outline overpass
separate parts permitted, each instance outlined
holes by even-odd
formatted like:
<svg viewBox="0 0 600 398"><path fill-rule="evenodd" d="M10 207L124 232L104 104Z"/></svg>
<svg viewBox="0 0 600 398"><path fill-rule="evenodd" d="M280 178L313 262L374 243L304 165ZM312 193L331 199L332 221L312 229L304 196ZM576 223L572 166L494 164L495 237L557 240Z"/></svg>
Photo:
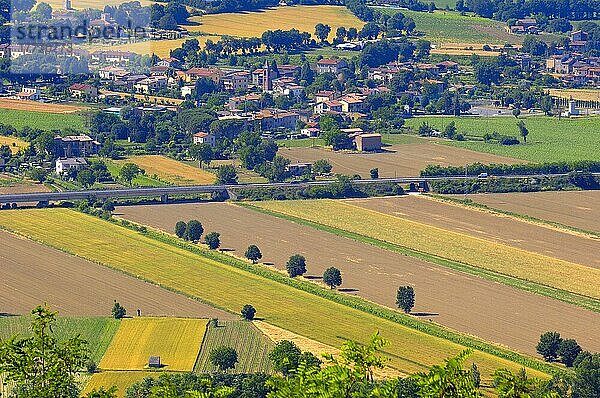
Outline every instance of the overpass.
<svg viewBox="0 0 600 398"><path fill-rule="evenodd" d="M167 201L170 195L186 195L218 193L228 193L241 188L266 189L273 188L304 188L314 186L325 186L337 182L337 180L323 180L321 181L293 182L275 183L258 183L223 185L205 185L133 188L117 189L89 190L56 192L41 192L0 195L0 204L15 203L27 203L36 202L45 203L61 201L70 201L94 199L99 200L122 198L149 197L160 197L163 202ZM445 176L441 177L406 177L352 180L353 185L366 185L380 183L393 183L402 184L419 183L444 180L453 181L478 178L476 176ZM549 176L541 174L528 175L494 176L494 178L515 179ZM563 176L568 174L551 174L551 176ZM595 173L597 177L600 173Z"/></svg>

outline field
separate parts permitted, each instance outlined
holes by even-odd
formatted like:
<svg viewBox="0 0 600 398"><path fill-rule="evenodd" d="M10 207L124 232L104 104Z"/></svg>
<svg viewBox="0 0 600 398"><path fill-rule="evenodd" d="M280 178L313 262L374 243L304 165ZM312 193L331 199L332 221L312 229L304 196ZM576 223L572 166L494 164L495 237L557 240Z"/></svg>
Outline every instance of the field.
<svg viewBox="0 0 600 398"><path fill-rule="evenodd" d="M600 138L600 117L565 118L561 119L541 116L522 118L530 132L526 144L507 146L491 143L468 141L447 141L448 145L467 149L536 162L570 161L583 160L595 160L600 159L600 146L594 145ZM487 133L497 132L503 134L520 137L517 122L514 118L500 117L420 117L408 119L406 125L415 129L425 121L434 128L442 131L451 121L455 121L458 132L481 137Z"/></svg>
<svg viewBox="0 0 600 398"><path fill-rule="evenodd" d="M145 170L147 176L156 176L159 180L178 185L206 185L213 184L216 180L215 174L209 172L189 165L164 156L156 155L146 155L142 156L136 156L120 161L116 161L117 165L129 162L135 163L141 168Z"/></svg>
<svg viewBox="0 0 600 398"><path fill-rule="evenodd" d="M118 397L124 397L127 388L133 384L148 377L156 378L161 374L157 372L141 371L132 371L120 372L117 371L113 372L105 372L95 373L82 391L82 395L88 394L93 390L101 387L108 388L115 385L118 389L117 394Z"/></svg>
<svg viewBox="0 0 600 398"><path fill-rule="evenodd" d="M61 104L43 103L35 101L17 100L5 98L0 98L0 109L13 110L22 110L30 112L48 113L57 114L65 114L76 113L86 109L85 107ZM2 112L3 116L4 112Z"/></svg>
<svg viewBox="0 0 600 398"><path fill-rule="evenodd" d="M61 209L0 211L0 225L80 256L156 282L185 294L192 295L237 313L244 304L251 303L258 309L257 316L272 324L331 346L338 346L348 338L363 342L376 330L381 330L384 337L391 341L391 346L384 351L391 357L390 365L405 373L420 371L462 350L464 346L370 314L256 274L224 264L220 261L235 262L227 257L211 254L209 258L98 219L69 210ZM489 375L492 370L501 367L516 369L522 366L476 349L470 360L476 361L483 375ZM530 370L532 376L544 376L539 371ZM85 239L81 239L81 231L86 231Z"/></svg>
<svg viewBox="0 0 600 398"><path fill-rule="evenodd" d="M269 373L271 370L271 362L268 357L268 353L273 349L274 343L268 338L250 322L237 320L239 321L220 321L218 326L209 324L203 341L201 350L194 371L200 373L213 373L219 370L210 363L210 354L212 350L220 346L225 346L234 348L238 355L238 362L232 371L236 373L249 373L264 372Z"/></svg>
<svg viewBox="0 0 600 398"><path fill-rule="evenodd" d="M18 152L23 149L26 149L29 145L28 143L20 139L15 137L3 136L0 135L0 146L7 145L10 149L12 153L13 154L19 153Z"/></svg>
<svg viewBox="0 0 600 398"><path fill-rule="evenodd" d="M360 30L364 24L345 7L324 5L320 6L293 6L279 7L260 11L206 15L201 17L193 17L189 20L197 24L184 27L192 32L201 32L218 36L225 35L243 37L260 37L264 31L277 29L288 30L294 28L314 35L315 25L319 23L328 24L331 28L329 40L333 40L337 28L343 26L347 28L354 27Z"/></svg>
<svg viewBox="0 0 600 398"><path fill-rule="evenodd" d="M469 195L469 199L496 209L499 209L562 224L576 228L600 233L600 191L573 191L571 192L546 192L495 194Z"/></svg>
<svg viewBox="0 0 600 398"><path fill-rule="evenodd" d="M488 44L503 44L507 43L518 44L522 41L521 37L507 33L505 29L505 24L501 22L485 18L474 16L461 16L458 12L436 11L432 13L411 11L407 10L399 10L378 7L377 9L384 13L391 15L398 12L402 12L406 16L410 17L416 22L416 30L425 33L425 38L435 43L465 43L466 46L470 46Z"/></svg>
<svg viewBox="0 0 600 398"><path fill-rule="evenodd" d="M203 47L207 40L217 41L221 38L218 36L210 36L201 36L187 37L182 39L164 40L157 40L115 45L109 45L97 44L82 47L89 51L104 50L108 49L112 50L129 51L142 55L149 55L154 54L162 58L170 57L170 51L180 47L187 40L195 39L199 41L200 47Z"/></svg>
<svg viewBox="0 0 600 398"><path fill-rule="evenodd" d="M53 330L60 340L76 336L78 334L87 341L89 345L91 359L97 363L100 359L108 347L119 326L119 321L112 318L101 317L89 318L62 317L60 313ZM16 334L25 337L30 335L29 329L31 320L29 316L4 316L0 318L0 339L4 339L9 338Z"/></svg>
<svg viewBox="0 0 600 398"><path fill-rule="evenodd" d="M34 111L21 109L20 110L0 109L0 123L11 125L17 129L21 129L26 126L46 130L59 130L67 128L72 128L80 130L86 130L84 117L76 113L47 113L39 110Z"/></svg>
<svg viewBox="0 0 600 398"><path fill-rule="evenodd" d="M5 173L0 173L0 195L5 194L21 193L36 192L47 192L50 190L47 186L27 180Z"/></svg>
<svg viewBox="0 0 600 398"><path fill-rule="evenodd" d="M192 371L202 343L208 321L204 319L164 318L133 318L122 320L119 328L108 349L99 364L99 368L103 370L143 370L147 367L149 356L159 355L164 370L188 372Z"/></svg>
<svg viewBox="0 0 600 398"><path fill-rule="evenodd" d="M134 94L121 92L117 92L105 90L100 90L101 94L110 95L117 95L122 98L127 99L133 97L138 100L146 101L146 102L155 104L164 105L177 105L181 104L184 100L180 99L165 97L152 96L140 94Z"/></svg>
<svg viewBox="0 0 600 398"><path fill-rule="evenodd" d="M600 291L596 288L600 282L600 268L593 268L516 248L506 245L408 220L402 217L389 215L352 205L350 203L330 200L308 200L304 201L269 202L257 203L259 207L357 233L387 242L481 268L589 297L600 299Z"/></svg>
<svg viewBox="0 0 600 398"><path fill-rule="evenodd" d="M0 307L4 313L17 314L27 314L33 307L45 302L62 315L77 316L109 316L115 298L133 315L139 308L143 315L200 317L218 317L224 319L231 319L233 315L151 284L85 260L10 234L0 230L0 262L3 267L3 284L6 288L0 289Z"/></svg>
<svg viewBox="0 0 600 398"><path fill-rule="evenodd" d="M363 297L382 305L395 308L395 294L399 285L409 284L415 288L418 296L414 312L445 326L514 348L535 355L535 345L543 331L548 328L576 334L578 342L600 350L600 341L592 337L588 330L600 330L600 315L545 297L524 292L507 286L443 267L398 253L270 216L238 206L224 203L207 203L203 204L176 204L149 206L119 207L116 211L121 217L170 232L177 220L197 218L207 231L215 230L221 232L222 246L231 253L241 257L249 244L257 244L263 254L263 264L285 271L285 264L290 255L298 253L306 257L309 278L318 283L325 269L333 265L342 271L343 280L342 291ZM514 308L522 307L528 310L515 313ZM471 218L477 220L478 212Z"/></svg>
<svg viewBox="0 0 600 398"><path fill-rule="evenodd" d="M385 147L385 152L379 153L352 153L336 152L323 148L280 148L278 154L289 159L293 162L313 162L319 159L327 159L333 165L333 173L339 173L349 175L359 174L364 178L369 177L369 171L373 168L378 168L380 177L410 176L419 175L420 171L430 164L443 165L462 165L475 162L490 163L517 163L521 161L504 157L489 155L467 150L452 147L430 140L421 139L416 144L402 144Z"/></svg>
<svg viewBox="0 0 600 398"><path fill-rule="evenodd" d="M161 181L155 178L147 173L143 174L138 174L132 181L132 186L143 187L148 187L165 186L170 185L165 181ZM108 170L111 175L115 181L120 181L120 171L123 164L128 161L115 161L111 159L104 159Z"/></svg>
<svg viewBox="0 0 600 398"><path fill-rule="evenodd" d="M124 0L105 0L101 1L97 0L72 0L72 7L78 10L90 8L96 9L103 10L105 5L113 6L117 6L125 2ZM59 0L49 0L47 3L52 6L53 10L61 10L63 7L63 2ZM147 0L139 0L143 7L151 4L155 1Z"/></svg>
<svg viewBox="0 0 600 398"><path fill-rule="evenodd" d="M590 101L600 101L600 90L596 89L548 89L547 91L551 96L556 97L570 99Z"/></svg>

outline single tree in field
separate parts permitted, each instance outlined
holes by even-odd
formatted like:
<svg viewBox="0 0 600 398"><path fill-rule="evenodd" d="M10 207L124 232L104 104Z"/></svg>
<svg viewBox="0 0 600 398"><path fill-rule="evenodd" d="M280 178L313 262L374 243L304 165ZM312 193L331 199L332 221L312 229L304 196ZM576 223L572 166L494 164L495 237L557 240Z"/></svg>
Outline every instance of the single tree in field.
<svg viewBox="0 0 600 398"><path fill-rule="evenodd" d="M321 42L322 43L328 38L330 31L331 33L331 28L330 26L325 24L320 23L315 26L315 35Z"/></svg>
<svg viewBox="0 0 600 398"><path fill-rule="evenodd" d="M180 238L184 238L186 233L187 225L184 221L178 221L175 226L175 232L176 236Z"/></svg>
<svg viewBox="0 0 600 398"><path fill-rule="evenodd" d="M221 346L212 350L210 353L209 359L212 365L217 367L220 371L224 372L229 369L233 369L238 362L238 358L236 350L234 348L225 346Z"/></svg>
<svg viewBox="0 0 600 398"><path fill-rule="evenodd" d="M413 287L409 286L402 286L398 288L396 304L397 304L398 308L402 309L406 313L410 313L415 303L415 295Z"/></svg>
<svg viewBox="0 0 600 398"><path fill-rule="evenodd" d="M280 372L285 376L289 376L291 372L297 368L301 354L301 350L292 341L284 340L276 344L273 350L268 355L273 364L276 371Z"/></svg>
<svg viewBox="0 0 600 398"><path fill-rule="evenodd" d="M202 224L197 220L192 220L187 223L186 228L184 235L185 239L190 241L195 242L199 241L204 231Z"/></svg>
<svg viewBox="0 0 600 398"><path fill-rule="evenodd" d="M523 120L522 120L517 124L520 132L520 134L523 138L525 143L527 142L527 137L529 133L529 131L526 126Z"/></svg>
<svg viewBox="0 0 600 398"><path fill-rule="evenodd" d="M258 247L255 245L249 245L245 253L245 257L249 260L251 260L254 265L257 261L262 258L262 254Z"/></svg>
<svg viewBox="0 0 600 398"><path fill-rule="evenodd" d="M306 261L304 256L298 254L294 254L296 255L291 256L286 264L286 268L290 277L300 276L307 272L306 265Z"/></svg>
<svg viewBox="0 0 600 398"><path fill-rule="evenodd" d="M536 351L547 361L552 361L557 359L558 354L558 350L562 341L561 335L557 332L546 332L540 336L540 340L536 347Z"/></svg>
<svg viewBox="0 0 600 398"><path fill-rule="evenodd" d="M379 172L378 168L374 168L370 170L370 178L373 179L378 179L379 177Z"/></svg>
<svg viewBox="0 0 600 398"><path fill-rule="evenodd" d="M205 235L204 243L209 247L209 249L213 250L217 249L220 245L220 234L217 232L211 232Z"/></svg>
<svg viewBox="0 0 600 398"><path fill-rule="evenodd" d="M561 361L565 366L569 367L573 366L573 364L576 358L582 350L578 343L573 339L566 339L561 342L557 351L558 356L559 356Z"/></svg>
<svg viewBox="0 0 600 398"><path fill-rule="evenodd" d="M328 267L330 268L326 269L323 275L323 282L332 289L334 289L338 287L342 284L342 278L340 270L334 267Z"/></svg>
<svg viewBox="0 0 600 398"><path fill-rule="evenodd" d="M116 319L121 319L125 317L126 315L126 309L122 306L115 299L114 304L112 310L112 316Z"/></svg>
<svg viewBox="0 0 600 398"><path fill-rule="evenodd" d="M132 182L135 177L139 174L143 174L143 170L139 168L136 164L132 163L125 163L122 167L119 173L120 177L130 186L132 185Z"/></svg>
<svg viewBox="0 0 600 398"><path fill-rule="evenodd" d="M256 312L256 309L251 305L249 304L245 304L241 311L242 318L249 321L253 320Z"/></svg>

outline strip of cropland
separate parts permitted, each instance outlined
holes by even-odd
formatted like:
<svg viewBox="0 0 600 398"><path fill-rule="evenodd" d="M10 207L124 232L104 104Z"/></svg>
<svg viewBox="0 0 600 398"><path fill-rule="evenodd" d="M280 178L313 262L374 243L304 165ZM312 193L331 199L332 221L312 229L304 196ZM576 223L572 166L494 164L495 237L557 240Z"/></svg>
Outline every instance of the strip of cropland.
<svg viewBox="0 0 600 398"><path fill-rule="evenodd" d="M116 298L132 314L140 308L142 315L200 317L218 317L222 319L233 319L233 315L184 296L86 260L8 233L0 230L0 264L2 264L3 276L0 282L0 307L4 313L15 314L26 314L37 305L44 303L48 304L52 310L58 311L60 316L108 316Z"/></svg>
<svg viewBox="0 0 600 398"><path fill-rule="evenodd" d="M159 356L163 370L189 372L193 371L195 362L198 356L208 321L203 319L167 318L142 318L123 319L117 332L104 356L99 364L99 368L103 370L144 370L148 364L149 356Z"/></svg>
<svg viewBox="0 0 600 398"><path fill-rule="evenodd" d="M105 372L95 373L87 383L82 392L82 396L84 396L95 390L102 388L102 387L106 389L112 386L117 387L117 397L125 397L126 389L135 383L147 378L158 378L162 372L142 371L109 371Z"/></svg>
<svg viewBox="0 0 600 398"><path fill-rule="evenodd" d="M136 276L147 279L185 294L198 297L217 306L237 312L246 304L250 303L258 309L258 316L273 324L329 345L338 346L348 338L363 342L376 330L380 330L392 345L384 351L391 357L390 365L404 373L420 371L464 349L465 345L479 347L470 358L478 364L484 375L489 375L495 368L504 367L516 369L522 366L515 361L549 371L549 367L531 358L519 355L502 348L484 343L478 340L430 325L354 298L341 296L307 282L296 281L265 269L242 262L231 257L192 246L155 232L140 233L97 218L65 209L45 209L41 210L13 210L0 212L0 226L46 244ZM542 372L530 368L531 375L545 377Z"/></svg>
<svg viewBox="0 0 600 398"><path fill-rule="evenodd" d="M546 192L487 194L469 195L468 199L476 203L488 206L491 208L514 213L554 223L558 223L573 228L600 233L600 191L562 191L558 192ZM462 194L459 198L463 198Z"/></svg>
<svg viewBox="0 0 600 398"><path fill-rule="evenodd" d="M423 319L430 320L448 327L534 355L540 334L548 330L555 330L575 338L585 348L592 351L600 350L600 343L592 331L600 331L600 314L546 297L519 290L512 287L452 269L363 242L228 203L177 204L118 207L115 212L120 217L170 233L178 220L200 219L206 231L220 231L222 248L229 253L241 257L248 246L254 244L261 248L263 263L284 271L289 256L296 253L305 256L307 263L307 278L318 282L326 269L333 266L342 271L343 284L340 288L343 292L359 296L388 307L395 307L397 286L410 285L414 287L417 297L414 312ZM523 307L524 311L514 311Z"/></svg>
<svg viewBox="0 0 600 398"><path fill-rule="evenodd" d="M161 180L177 185L202 185L213 184L216 180L215 174L209 172L161 155L143 155L139 156L134 156L121 161L115 162L121 165L129 162L134 163L144 170L146 175L152 176L156 175Z"/></svg>
<svg viewBox="0 0 600 398"><path fill-rule="evenodd" d="M596 300L600 299L600 269L585 266L468 235L451 231L398 217L359 207L346 202L330 200L304 200L306 201L264 202L254 204L259 208L356 233L411 249L454 261L465 263L472 266L592 298Z"/></svg>
<svg viewBox="0 0 600 398"><path fill-rule="evenodd" d="M407 119L406 126L416 130L421 124L426 123L436 130L443 131L451 122L455 123L458 132L467 136L478 137L479 141L454 141L444 140L445 143L452 146L540 163L549 162L588 160L595 160L600 159L600 146L596 144L600 138L600 117L594 116L590 117L562 118L543 116L520 117L529 131L526 143L511 146L483 142L483 135L497 132L504 135L515 136L521 139L517 125L518 121L511 117L478 117L427 116Z"/></svg>

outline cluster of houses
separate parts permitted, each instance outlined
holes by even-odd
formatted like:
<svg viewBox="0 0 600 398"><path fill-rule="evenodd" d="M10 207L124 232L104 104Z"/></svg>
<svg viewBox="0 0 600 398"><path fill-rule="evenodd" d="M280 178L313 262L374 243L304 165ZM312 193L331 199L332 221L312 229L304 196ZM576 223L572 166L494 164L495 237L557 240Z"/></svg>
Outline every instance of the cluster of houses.
<svg viewBox="0 0 600 398"><path fill-rule="evenodd" d="M567 84L582 85L596 85L600 84L600 57L584 56L580 51L584 49L588 39L588 34L580 30L570 33L569 51L563 50L563 54L557 55L553 55L546 59L546 70L553 74Z"/></svg>
<svg viewBox="0 0 600 398"><path fill-rule="evenodd" d="M519 35L530 34L539 34L541 31L535 18L524 18L522 19L518 19L515 23L511 25L506 27L507 31L510 33Z"/></svg>
<svg viewBox="0 0 600 398"><path fill-rule="evenodd" d="M84 134L79 135L65 136L56 136L54 140L54 146L59 157L56 161L55 166L55 170L58 175L69 175L73 170L78 171L88 166L88 164L84 157L86 157L98 154L101 144L93 139L89 136Z"/></svg>

